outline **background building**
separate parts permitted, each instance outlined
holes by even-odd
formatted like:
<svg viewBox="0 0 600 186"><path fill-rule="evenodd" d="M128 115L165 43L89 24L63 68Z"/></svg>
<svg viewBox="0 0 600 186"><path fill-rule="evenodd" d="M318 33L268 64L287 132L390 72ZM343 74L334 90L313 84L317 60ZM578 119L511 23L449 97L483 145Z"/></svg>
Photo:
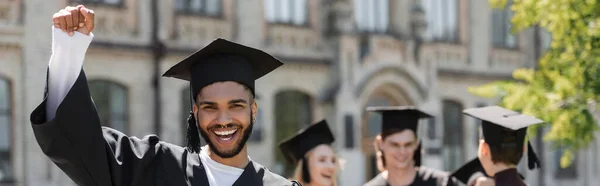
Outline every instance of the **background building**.
<svg viewBox="0 0 600 186"><path fill-rule="evenodd" d="M75 185L42 154L30 127L29 114L42 100L46 68L51 52L51 17L55 12L69 4L83 3L96 11L95 38L86 56L85 68L93 96L104 124L135 136L157 133L163 141L184 145L186 119L190 108L188 84L182 81L159 77L168 68L217 37L225 38L268 51L287 64L256 82L260 116L249 144L251 158L277 172L285 173L287 168L277 148L277 142L300 128L324 118L328 120L337 138L335 145L337 152L347 162L339 178L340 185L349 186L361 185L376 174L372 142L379 129L379 117L365 112L365 106L382 105L415 105L435 115L435 119L423 121L418 133L424 145L424 165L445 170L453 170L477 154L477 128L475 120L461 114L462 109L493 104L495 100L487 100L468 94L467 87L494 81L511 79L512 69L535 66L536 49L542 51L549 43L549 35L537 30L527 30L514 35L508 34L511 12L507 10L491 10L486 0L159 0L0 0L0 185ZM587 149L578 152L576 160L570 168L559 169L560 150L554 150L549 143L539 143L538 137L534 145L543 162L543 170L530 171L520 166L530 185L600 185L600 169L598 139Z"/></svg>

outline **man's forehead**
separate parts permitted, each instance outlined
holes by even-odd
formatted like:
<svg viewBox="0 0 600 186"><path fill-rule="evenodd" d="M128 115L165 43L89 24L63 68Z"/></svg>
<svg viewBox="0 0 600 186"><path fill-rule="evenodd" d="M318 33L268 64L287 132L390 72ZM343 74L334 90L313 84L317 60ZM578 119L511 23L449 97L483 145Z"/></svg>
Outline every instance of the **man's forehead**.
<svg viewBox="0 0 600 186"><path fill-rule="evenodd" d="M223 82L217 82L202 88L198 95L198 101L204 100L217 99L238 99L242 98L248 102L251 97L251 91L245 86L239 83L231 81L227 81Z"/></svg>

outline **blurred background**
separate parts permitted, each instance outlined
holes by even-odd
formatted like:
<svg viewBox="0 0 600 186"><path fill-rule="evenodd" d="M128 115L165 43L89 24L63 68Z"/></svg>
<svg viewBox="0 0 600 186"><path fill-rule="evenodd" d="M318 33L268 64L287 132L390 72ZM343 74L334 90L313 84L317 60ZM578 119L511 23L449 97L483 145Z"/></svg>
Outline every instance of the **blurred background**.
<svg viewBox="0 0 600 186"><path fill-rule="evenodd" d="M451 172L476 156L478 142L477 121L462 114L464 108L494 105L499 100L481 98L468 92L467 88L500 80L511 80L513 70L520 68L535 68L537 59L550 46L551 34L537 27L510 34L512 12L509 8L492 9L487 0L0 0L0 186L51 185L75 185L41 151L33 136L28 116L43 98L46 69L51 52L51 19L53 14L68 5L83 4L96 11L95 37L87 53L84 68L88 77L91 92L104 125L112 127L129 135L141 137L148 134L158 134L162 140L179 145L185 145L186 119L190 109L189 85L179 80L160 77L170 66L219 37L262 49L274 55L286 64L258 81L256 90L259 107L258 120L248 144L251 158L278 173L289 176L291 168L282 157L277 145L280 140L293 134L299 129L326 118L336 137L335 150L346 163L338 178L341 186L360 186L377 174L373 141L380 130L380 117L365 112L365 106L415 105L434 115L435 119L421 121L418 134L424 145L423 165ZM574 153L573 163L563 169L560 165L561 149L554 148L539 135L531 139L544 169L527 171L525 156L519 168L529 185L600 185L599 138Z"/></svg>

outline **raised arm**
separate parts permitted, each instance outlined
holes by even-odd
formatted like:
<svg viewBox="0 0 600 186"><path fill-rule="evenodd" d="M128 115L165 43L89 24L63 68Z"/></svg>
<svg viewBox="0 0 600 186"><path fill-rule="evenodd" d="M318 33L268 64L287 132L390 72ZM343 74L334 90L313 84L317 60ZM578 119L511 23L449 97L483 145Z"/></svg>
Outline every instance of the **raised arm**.
<svg viewBox="0 0 600 186"><path fill-rule="evenodd" d="M87 49L93 38L91 31L93 27L94 12L84 7L73 7L64 9L54 15L53 20L54 25L52 31L52 53L48 67L47 90L46 119L49 121L53 119L56 113L56 110L67 94L79 76L82 69L83 63ZM82 18L81 22L82 26L78 23L72 23L75 21L80 22L79 16ZM88 20L88 24L83 24L84 20Z"/></svg>
<svg viewBox="0 0 600 186"><path fill-rule="evenodd" d="M55 27L53 31L52 56L49 65L46 89L44 100L31 114L31 122L35 137L43 152L47 156L78 185L137 185L153 177L156 155L163 151L157 136L148 136L142 139L127 136L113 129L102 127L96 108L91 98L85 74L82 68L85 54L94 34L90 33L93 28L93 11L81 7L69 7L54 15ZM77 21L73 17L83 17L85 26L74 28ZM66 29L64 27L67 19L71 20Z"/></svg>

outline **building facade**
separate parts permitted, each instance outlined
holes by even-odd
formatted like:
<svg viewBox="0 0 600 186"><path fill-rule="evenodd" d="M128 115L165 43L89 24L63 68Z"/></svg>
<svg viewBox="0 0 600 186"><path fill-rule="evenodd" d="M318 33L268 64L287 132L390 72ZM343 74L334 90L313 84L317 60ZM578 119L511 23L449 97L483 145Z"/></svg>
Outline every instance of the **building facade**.
<svg viewBox="0 0 600 186"><path fill-rule="evenodd" d="M224 38L262 49L273 54L286 64L258 81L256 91L259 108L259 116L249 143L249 152L252 159L279 173L286 174L290 169L277 148L277 142L305 126L326 118L336 137L334 147L345 163L339 175L339 184L346 186L361 185L377 173L372 139L379 133L379 117L365 112L365 106L386 105L415 105L434 115L435 119L423 121L418 134L424 146L423 165L446 170L454 170L469 159L476 157L478 135L476 121L462 114L462 109L493 104L495 100L479 98L468 93L467 88L498 80L509 80L514 69L535 66L536 49L540 51L548 45L549 35L535 30L526 30L513 35L508 32L511 12L507 10L491 10L487 1L471 0L156 0L0 0L0 185L74 185L41 151L30 128L29 115L43 98L44 78L51 51L51 17L56 11L70 4L82 3L96 11L95 38L87 53L84 68L88 77L91 91L103 123L133 136L158 134L163 141L184 145L186 120L190 108L189 85L185 82L159 76L168 68L216 38ZM529 171L520 166L530 185L599 185L600 164L600 139L578 153L572 167L562 169L558 167L560 150L551 149L549 143L533 143L543 162L543 170Z"/></svg>

